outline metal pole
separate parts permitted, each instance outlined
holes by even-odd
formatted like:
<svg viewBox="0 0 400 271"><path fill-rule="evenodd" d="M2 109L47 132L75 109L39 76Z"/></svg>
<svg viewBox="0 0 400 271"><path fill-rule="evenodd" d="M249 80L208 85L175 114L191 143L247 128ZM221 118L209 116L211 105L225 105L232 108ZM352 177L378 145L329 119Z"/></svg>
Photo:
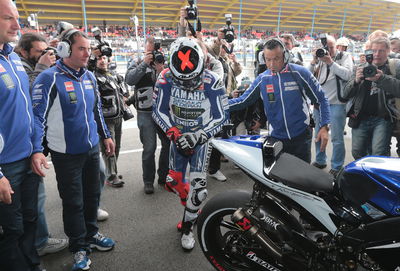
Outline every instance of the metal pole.
<svg viewBox="0 0 400 271"><path fill-rule="evenodd" d="M344 12L344 14L342 23L342 27L340 37L344 36L343 35L344 28L346 16L346 12L347 10L345 7Z"/></svg>
<svg viewBox="0 0 400 271"><path fill-rule="evenodd" d="M241 39L241 32L242 14L242 2L244 1L240 0L240 10L239 17L238 34L238 43L240 47ZM243 49L242 47L243 53L242 52L243 59L243 65L245 68L246 64L246 46L244 42L243 43Z"/></svg>
<svg viewBox="0 0 400 271"><path fill-rule="evenodd" d="M38 34L40 32L39 29L38 14L39 13L34 13L36 26Z"/></svg>
<svg viewBox="0 0 400 271"><path fill-rule="evenodd" d="M314 5L314 10L312 20L311 34L311 38L313 35L314 27L316 12L316 8Z"/></svg>
<svg viewBox="0 0 400 271"><path fill-rule="evenodd" d="M194 20L193 27L195 32L197 29L197 20ZM194 1L194 5L197 5L197 1L195 0Z"/></svg>
<svg viewBox="0 0 400 271"><path fill-rule="evenodd" d="M397 19L397 13L394 17L394 22L392 26L392 34L395 30L395 27Z"/></svg>
<svg viewBox="0 0 400 271"><path fill-rule="evenodd" d="M84 19L83 24L84 22L84 28L86 34L88 30L87 29L87 24L86 9L85 0L82 0L82 8Z"/></svg>
<svg viewBox="0 0 400 271"><path fill-rule="evenodd" d="M282 6L282 2L280 2L279 9L278 21L277 34L279 37L280 29L280 24L281 14Z"/></svg>
<svg viewBox="0 0 400 271"><path fill-rule="evenodd" d="M370 20L368 28L368 32L367 36L369 36L371 28L372 20L372 14L370 17Z"/></svg>
<svg viewBox="0 0 400 271"><path fill-rule="evenodd" d="M142 7L143 21L142 26L143 24L143 29L144 43L146 39L146 26L145 11L145 0L142 0Z"/></svg>

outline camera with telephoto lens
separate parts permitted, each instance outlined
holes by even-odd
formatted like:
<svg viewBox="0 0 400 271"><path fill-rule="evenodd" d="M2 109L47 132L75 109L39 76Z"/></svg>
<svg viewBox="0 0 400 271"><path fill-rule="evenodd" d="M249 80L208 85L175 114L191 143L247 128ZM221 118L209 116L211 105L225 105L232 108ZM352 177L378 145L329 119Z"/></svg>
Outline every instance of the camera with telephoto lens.
<svg viewBox="0 0 400 271"><path fill-rule="evenodd" d="M233 42L234 38L234 28L231 24L232 16L232 14L225 14L226 24L223 31L224 33L224 39L229 43Z"/></svg>
<svg viewBox="0 0 400 271"><path fill-rule="evenodd" d="M92 29L92 32L98 44L96 48L100 50L101 54L101 56L105 56L110 57L112 56L112 50L108 43L104 41L103 40L101 36L101 30L97 27L96 27Z"/></svg>
<svg viewBox="0 0 400 271"><path fill-rule="evenodd" d="M164 55L160 52L161 44L160 42L155 42L154 45L154 49L152 53L153 57L153 64L154 62L156 63L163 64L165 61Z"/></svg>
<svg viewBox="0 0 400 271"><path fill-rule="evenodd" d="M323 46L323 48L320 48L316 50L316 56L320 58L325 56L329 54L329 52L327 46L327 38L326 34L321 34L320 37L321 42Z"/></svg>
<svg viewBox="0 0 400 271"><path fill-rule="evenodd" d="M196 20L197 18L197 7L194 3L194 0L188 0L188 4L190 5L186 6L187 18L187 19L192 20Z"/></svg>
<svg viewBox="0 0 400 271"><path fill-rule="evenodd" d="M365 52L365 56L367 63L366 63L364 68L363 69L363 74L364 78L373 77L377 74L377 70L376 66L372 64L373 60L373 51L371 50L366 50Z"/></svg>

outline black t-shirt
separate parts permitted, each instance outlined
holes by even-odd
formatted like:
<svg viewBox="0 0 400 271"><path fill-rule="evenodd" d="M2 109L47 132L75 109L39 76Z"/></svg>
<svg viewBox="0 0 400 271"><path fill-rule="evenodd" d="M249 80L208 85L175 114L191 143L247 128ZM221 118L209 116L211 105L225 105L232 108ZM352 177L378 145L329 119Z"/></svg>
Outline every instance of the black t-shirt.
<svg viewBox="0 0 400 271"><path fill-rule="evenodd" d="M365 98L362 109L360 113L361 118L367 118L373 116L378 116L378 91L384 91L378 88L377 88L375 83L366 80L364 83L368 92L365 96ZM380 70L385 74L389 74L390 76L390 72L388 67L386 64L377 68Z"/></svg>

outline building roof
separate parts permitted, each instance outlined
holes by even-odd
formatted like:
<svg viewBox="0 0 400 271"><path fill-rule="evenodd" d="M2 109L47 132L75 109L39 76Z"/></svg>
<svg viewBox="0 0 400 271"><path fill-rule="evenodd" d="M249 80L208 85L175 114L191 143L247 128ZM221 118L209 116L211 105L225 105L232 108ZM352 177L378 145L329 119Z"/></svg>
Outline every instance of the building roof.
<svg viewBox="0 0 400 271"><path fill-rule="evenodd" d="M263 30L267 29L276 31L278 27L278 22L280 18L280 31L292 31L296 30L310 32L312 27L312 21L314 16L314 32L341 32L343 19L345 18L344 33L360 33L380 29L390 32L400 27L400 18L396 18L400 11L400 4L381 0L324 0L320 1L312 0L242 0L242 6L240 0L198 0L197 4L202 24L204 29L216 29L226 24L224 14L229 13L233 15L232 24L238 29L241 9L241 29ZM38 13L39 24L52 24L58 21L67 21L76 25L84 25L84 4L86 8L87 25L102 25L104 20L109 25L134 25L130 18L136 15L141 26L145 16L146 26L155 26L176 27L179 20L180 8L188 5L186 0L167 1L157 0L84 0L16 0L21 18L26 18L32 13ZM143 3L145 8L144 17L142 12Z"/></svg>

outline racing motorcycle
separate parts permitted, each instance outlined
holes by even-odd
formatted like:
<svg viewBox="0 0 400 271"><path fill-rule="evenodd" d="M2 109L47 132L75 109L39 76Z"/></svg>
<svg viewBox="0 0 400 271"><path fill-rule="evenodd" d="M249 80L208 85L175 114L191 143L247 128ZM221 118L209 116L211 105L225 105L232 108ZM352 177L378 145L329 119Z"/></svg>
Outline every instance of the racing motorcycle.
<svg viewBox="0 0 400 271"><path fill-rule="evenodd" d="M212 145L242 169L254 182L253 191L233 190L216 195L206 203L198 219L197 230L199 243L204 254L217 271L265 270L272 271L288 270L292 271L305 270L331 271L366 270L391 270L400 271L400 158L394 158L369 156L348 164L334 179L331 175L306 163L299 159L282 151L282 143L265 136L238 136L225 139L212 139Z"/></svg>

